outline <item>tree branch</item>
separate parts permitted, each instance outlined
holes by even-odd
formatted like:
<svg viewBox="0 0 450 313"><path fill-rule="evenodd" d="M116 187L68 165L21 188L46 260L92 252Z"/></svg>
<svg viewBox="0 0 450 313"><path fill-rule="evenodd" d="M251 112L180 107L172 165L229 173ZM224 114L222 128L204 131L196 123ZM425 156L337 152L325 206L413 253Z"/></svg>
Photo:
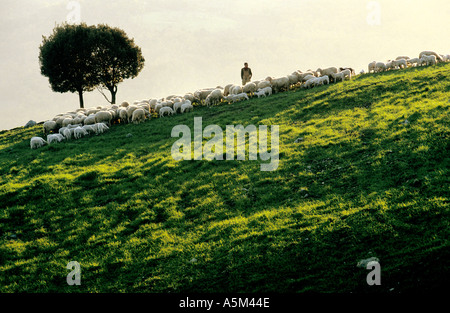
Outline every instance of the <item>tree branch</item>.
<svg viewBox="0 0 450 313"><path fill-rule="evenodd" d="M112 100L110 101L107 97L102 90L102 88L98 86L96 87L97 89L104 97L111 105L112 101Z"/></svg>

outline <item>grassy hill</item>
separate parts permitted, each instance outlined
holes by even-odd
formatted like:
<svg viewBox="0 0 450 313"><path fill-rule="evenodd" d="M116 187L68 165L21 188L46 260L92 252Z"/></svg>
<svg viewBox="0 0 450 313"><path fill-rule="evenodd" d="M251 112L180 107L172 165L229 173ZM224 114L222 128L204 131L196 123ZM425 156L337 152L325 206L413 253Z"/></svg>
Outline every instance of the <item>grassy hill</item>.
<svg viewBox="0 0 450 313"><path fill-rule="evenodd" d="M29 140L33 136L43 136L41 126L14 129L0 133L0 292L333 292L382 293L438 291L449 282L450 134L450 63L435 66L359 76L351 81L306 90L298 89L262 98L209 108L199 106L191 113L148 121L139 125L113 125L107 133L30 150ZM225 125L280 125L280 161L277 171L265 172L260 170L261 161L173 161L170 148L177 139L170 136L174 125L185 124L193 130L194 116L203 116L203 127L215 123L225 129ZM370 270L356 266L359 261L371 257L378 257L381 268L381 286L370 286L365 282ZM67 265L72 260L81 264L81 286L70 286L66 283Z"/></svg>

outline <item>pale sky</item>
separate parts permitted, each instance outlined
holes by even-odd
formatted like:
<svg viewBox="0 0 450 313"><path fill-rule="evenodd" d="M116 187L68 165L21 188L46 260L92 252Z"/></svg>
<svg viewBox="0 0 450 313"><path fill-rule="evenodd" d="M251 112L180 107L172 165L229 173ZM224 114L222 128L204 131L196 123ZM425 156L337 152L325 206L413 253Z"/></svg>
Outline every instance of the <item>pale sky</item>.
<svg viewBox="0 0 450 313"><path fill-rule="evenodd" d="M255 80L271 76L284 76L295 71L322 68L332 66L353 67L358 73L372 61L385 61L401 55L416 57L421 51L431 50L441 54L450 54L448 23L450 19L450 2L446 0L381 0L377 1L353 0L162 0L155 1L111 0L0 0L0 34L2 41L0 48L0 109L0 130L23 126L30 120L41 121L51 119L57 114L79 109L78 95L71 93L56 93L51 90L47 78L40 74L38 58L42 36L50 36L55 25L78 17L89 25L103 23L123 29L141 47L145 62L144 68L136 78L127 80L118 85L117 102L166 97L173 94L183 95L201 88L223 86L229 83L240 83L240 71L244 62L248 62ZM108 104L98 90L84 94L85 107L89 107Z"/></svg>

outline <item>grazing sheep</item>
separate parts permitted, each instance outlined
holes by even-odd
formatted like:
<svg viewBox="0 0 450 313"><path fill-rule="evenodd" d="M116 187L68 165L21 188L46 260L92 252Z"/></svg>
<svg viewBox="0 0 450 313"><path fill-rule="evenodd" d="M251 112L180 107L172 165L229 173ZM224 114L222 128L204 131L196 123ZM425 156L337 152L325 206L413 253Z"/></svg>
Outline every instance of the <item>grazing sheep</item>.
<svg viewBox="0 0 450 313"><path fill-rule="evenodd" d="M329 76L327 75L323 75L325 76L322 76L316 79L315 85L317 86L320 85L328 84L330 83Z"/></svg>
<svg viewBox="0 0 450 313"><path fill-rule="evenodd" d="M433 51L423 51L419 54L419 58L421 59L425 56L431 56L431 55L435 56L436 60L436 64L438 62L444 62L444 61L440 55Z"/></svg>
<svg viewBox="0 0 450 313"><path fill-rule="evenodd" d="M64 132L63 130L63 135L67 140L71 139L73 134L74 134L74 129L65 128Z"/></svg>
<svg viewBox="0 0 450 313"><path fill-rule="evenodd" d="M396 67L397 69L397 67L401 69L403 68L403 69L407 67L407 60L405 59L400 59L392 61L392 63L395 69Z"/></svg>
<svg viewBox="0 0 450 313"><path fill-rule="evenodd" d="M49 121L44 122L43 126L44 134L45 135L49 134L51 131L55 131L58 127L57 123L56 122L52 120L47 120Z"/></svg>
<svg viewBox="0 0 450 313"><path fill-rule="evenodd" d="M103 133L109 129L109 127L104 123L97 123L93 125L94 130L97 135L101 133Z"/></svg>
<svg viewBox="0 0 450 313"><path fill-rule="evenodd" d="M95 131L94 125L85 125L81 127L87 131L87 132L93 134L91 133L96 133L96 129Z"/></svg>
<svg viewBox="0 0 450 313"><path fill-rule="evenodd" d="M262 89L267 87L271 87L271 85L270 81L269 81L263 80L265 81L261 81L258 85L258 89Z"/></svg>
<svg viewBox="0 0 450 313"><path fill-rule="evenodd" d="M132 122L136 124L140 123L141 122L145 121L145 113L144 109L139 108L139 109L134 110L133 114L132 115Z"/></svg>
<svg viewBox="0 0 450 313"><path fill-rule="evenodd" d="M266 97L267 95L271 95L272 93L272 88L270 87L264 87L266 88L258 89L259 90L255 93L258 97L258 98L262 96L262 97Z"/></svg>
<svg viewBox="0 0 450 313"><path fill-rule="evenodd" d="M234 97L233 102L240 101L246 99L244 100L249 100L249 98L247 94L243 92L241 93L240 93L236 95L234 95Z"/></svg>
<svg viewBox="0 0 450 313"><path fill-rule="evenodd" d="M228 94L235 95L243 92L243 90L242 86L238 85L234 85L230 87L230 93Z"/></svg>
<svg viewBox="0 0 450 313"><path fill-rule="evenodd" d="M84 121L84 125L91 125L95 124L95 114L94 114L87 116L85 120Z"/></svg>
<svg viewBox="0 0 450 313"><path fill-rule="evenodd" d="M341 72L347 70L351 71L350 72L351 76L355 76L356 74L354 69L352 68L344 68L340 67L339 70Z"/></svg>
<svg viewBox="0 0 450 313"><path fill-rule="evenodd" d="M376 62L375 67L375 71L376 73L386 71L386 64L382 62Z"/></svg>
<svg viewBox="0 0 450 313"><path fill-rule="evenodd" d="M275 78L271 80L272 89L274 93L285 90L289 90L289 78L286 76L283 77Z"/></svg>
<svg viewBox="0 0 450 313"><path fill-rule="evenodd" d="M410 66L418 66L420 63L420 59L418 58L415 58L406 60L407 61L407 65Z"/></svg>
<svg viewBox="0 0 450 313"><path fill-rule="evenodd" d="M302 88L310 88L314 87L315 84L318 78L317 77L313 77L309 79L302 85Z"/></svg>
<svg viewBox="0 0 450 313"><path fill-rule="evenodd" d="M213 105L221 102L222 99L223 101L223 94L221 89L215 89L209 94L208 95L205 100L205 105L210 106L208 105Z"/></svg>
<svg viewBox="0 0 450 313"><path fill-rule="evenodd" d="M39 148L43 146L47 143L43 138L39 137L32 137L30 141L30 145L31 149L35 149Z"/></svg>
<svg viewBox="0 0 450 313"><path fill-rule="evenodd" d="M338 72L340 73L332 73L330 74L333 79L333 80L335 83L339 80L344 81L345 77L345 74L342 72Z"/></svg>
<svg viewBox="0 0 450 313"><path fill-rule="evenodd" d="M162 117L165 115L173 115L174 113L173 109L169 107L163 107L159 110L159 114L161 118Z"/></svg>
<svg viewBox="0 0 450 313"><path fill-rule="evenodd" d="M62 142L60 141L64 140L64 136L58 133L59 134L51 134L47 135L47 143L50 144L54 142Z"/></svg>
<svg viewBox="0 0 450 313"><path fill-rule="evenodd" d="M252 82L248 82L243 86L242 91L250 95L250 96L254 94L255 91L256 93L257 87L256 89L256 84Z"/></svg>
<svg viewBox="0 0 450 313"><path fill-rule="evenodd" d="M234 84L228 84L224 87L223 94L224 96L228 96L230 92L230 87L234 86Z"/></svg>
<svg viewBox="0 0 450 313"><path fill-rule="evenodd" d="M73 135L75 139L78 139L84 136L87 136L88 134L87 130L82 127L79 126L75 128L74 131Z"/></svg>
<svg viewBox="0 0 450 313"><path fill-rule="evenodd" d="M111 113L107 111L100 111L96 113L95 114L95 123L100 123L102 122L108 124L106 125L111 125L112 117Z"/></svg>
<svg viewBox="0 0 450 313"><path fill-rule="evenodd" d="M423 55L421 58L421 64L430 65L436 65L437 63L437 59L435 55Z"/></svg>
<svg viewBox="0 0 450 313"><path fill-rule="evenodd" d="M193 105L192 107L191 101L187 100L181 105L181 110L180 108L181 113L184 113L189 112L193 110Z"/></svg>
<svg viewBox="0 0 450 313"><path fill-rule="evenodd" d="M324 69L319 68L315 71L317 72L321 75L319 76L325 76L323 75L331 76L331 73L338 73L338 69L335 67L331 67Z"/></svg>
<svg viewBox="0 0 450 313"><path fill-rule="evenodd" d="M374 72L375 74L376 67L376 63L378 62L374 61L368 64L368 73Z"/></svg>

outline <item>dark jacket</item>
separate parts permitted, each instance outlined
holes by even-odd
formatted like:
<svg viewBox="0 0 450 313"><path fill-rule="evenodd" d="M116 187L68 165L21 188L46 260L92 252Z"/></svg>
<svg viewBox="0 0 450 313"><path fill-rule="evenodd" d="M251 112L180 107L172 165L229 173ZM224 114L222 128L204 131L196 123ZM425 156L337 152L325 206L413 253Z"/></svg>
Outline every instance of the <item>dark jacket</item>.
<svg viewBox="0 0 450 313"><path fill-rule="evenodd" d="M250 68L242 68L241 71L241 79L245 78L244 77L244 72L247 72L247 76L246 74L247 78L248 76L252 76L252 72Z"/></svg>

